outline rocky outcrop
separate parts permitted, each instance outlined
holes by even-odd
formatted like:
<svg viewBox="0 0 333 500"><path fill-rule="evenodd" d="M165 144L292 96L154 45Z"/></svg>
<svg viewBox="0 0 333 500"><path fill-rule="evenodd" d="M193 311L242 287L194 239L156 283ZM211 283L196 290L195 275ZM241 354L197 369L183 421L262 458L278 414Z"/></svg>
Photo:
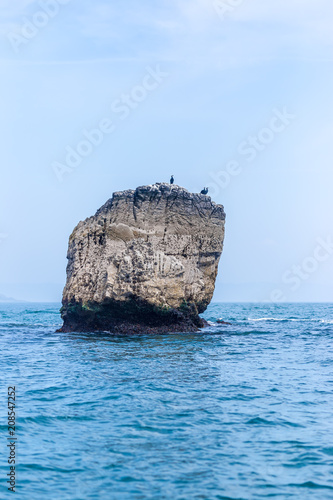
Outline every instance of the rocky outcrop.
<svg viewBox="0 0 333 500"><path fill-rule="evenodd" d="M152 185L139 187L135 190L116 192L95 215L78 224L69 238L67 280L63 295L62 317L64 321L62 331L109 331L119 333L141 332L193 331L205 325L199 314L205 311L213 296L219 261L223 247L225 216L223 206L215 204L208 196L190 193L177 185L160 183Z"/></svg>

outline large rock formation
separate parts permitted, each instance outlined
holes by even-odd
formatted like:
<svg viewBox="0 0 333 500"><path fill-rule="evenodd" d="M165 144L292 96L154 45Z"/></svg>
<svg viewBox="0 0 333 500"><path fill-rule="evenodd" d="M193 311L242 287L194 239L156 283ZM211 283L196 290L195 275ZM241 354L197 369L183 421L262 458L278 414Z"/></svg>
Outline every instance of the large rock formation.
<svg viewBox="0 0 333 500"><path fill-rule="evenodd" d="M225 214L223 207L212 202L210 197L199 194L192 194L179 186L161 183L116 193L100 208L95 215L78 224L69 238L67 281L63 294L62 317L64 321L62 331L109 331L113 332L192 331L204 326L204 321L198 316L206 309L212 298L224 237Z"/></svg>

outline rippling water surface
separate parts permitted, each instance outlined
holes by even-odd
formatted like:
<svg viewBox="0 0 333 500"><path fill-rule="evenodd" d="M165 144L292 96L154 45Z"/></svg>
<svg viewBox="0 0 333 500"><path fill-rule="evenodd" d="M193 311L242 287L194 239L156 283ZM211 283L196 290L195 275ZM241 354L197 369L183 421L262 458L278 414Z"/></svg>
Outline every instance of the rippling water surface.
<svg viewBox="0 0 333 500"><path fill-rule="evenodd" d="M7 458L6 395L8 385L15 385L17 393L18 483L16 499L71 499L178 499L333 499L333 414L332 410L333 366L333 306L328 304L261 305L255 304L212 304L204 316L212 323L199 333L120 337L108 334L54 333L61 323L58 304L0 304L1 450L1 499L12 494L6 490ZM216 324L218 318L231 322L230 326Z"/></svg>

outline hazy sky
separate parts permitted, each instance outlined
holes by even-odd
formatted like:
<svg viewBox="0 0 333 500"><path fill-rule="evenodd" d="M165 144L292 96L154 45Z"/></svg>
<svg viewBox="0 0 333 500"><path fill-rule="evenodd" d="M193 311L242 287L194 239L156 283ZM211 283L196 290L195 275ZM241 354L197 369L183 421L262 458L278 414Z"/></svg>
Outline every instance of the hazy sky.
<svg viewBox="0 0 333 500"><path fill-rule="evenodd" d="M91 215L116 191L167 180L172 172L177 183L196 193L208 185L215 201L224 205L227 215L226 236L214 300L246 300L333 301L333 175L332 170L333 2L328 0L160 0L156 2L123 0L1 0L0 43L1 142L0 293L28 300L60 301L64 283L68 237L77 222Z"/></svg>

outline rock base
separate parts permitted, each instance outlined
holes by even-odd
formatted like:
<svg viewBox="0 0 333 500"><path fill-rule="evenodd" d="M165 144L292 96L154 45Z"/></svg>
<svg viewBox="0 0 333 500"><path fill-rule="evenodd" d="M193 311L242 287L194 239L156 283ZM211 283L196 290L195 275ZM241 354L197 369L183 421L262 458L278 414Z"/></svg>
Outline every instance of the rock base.
<svg viewBox="0 0 333 500"><path fill-rule="evenodd" d="M62 327L58 332L108 332L118 334L164 334L174 332L195 332L204 327L207 326L207 322L199 316L195 304L185 304L179 309L165 308L153 306L141 300L135 299L127 302L120 302L112 300L107 300L102 303L93 303L85 304L72 302L63 304L61 312L64 323Z"/></svg>

